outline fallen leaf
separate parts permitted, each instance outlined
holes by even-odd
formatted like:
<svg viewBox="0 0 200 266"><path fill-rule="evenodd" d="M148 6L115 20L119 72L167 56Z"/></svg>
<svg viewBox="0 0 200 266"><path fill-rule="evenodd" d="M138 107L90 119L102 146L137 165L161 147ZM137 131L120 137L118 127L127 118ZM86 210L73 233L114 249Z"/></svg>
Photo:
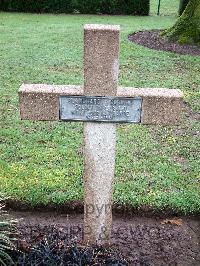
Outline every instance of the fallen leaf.
<svg viewBox="0 0 200 266"><path fill-rule="evenodd" d="M183 225L182 224L182 219L164 219L166 220L162 220L161 223L162 224L171 224L179 226Z"/></svg>

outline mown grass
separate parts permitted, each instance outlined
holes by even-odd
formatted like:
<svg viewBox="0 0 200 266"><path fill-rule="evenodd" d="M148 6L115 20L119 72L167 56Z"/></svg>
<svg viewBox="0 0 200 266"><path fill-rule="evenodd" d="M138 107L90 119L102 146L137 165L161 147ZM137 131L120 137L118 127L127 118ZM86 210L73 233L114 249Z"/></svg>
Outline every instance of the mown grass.
<svg viewBox="0 0 200 266"><path fill-rule="evenodd" d="M187 55L182 55L148 49L129 42L126 37L132 32L145 29L165 29L175 22L179 1L175 0L172 6L171 1L165 1L165 6L161 6L161 17L156 16L157 1L152 2L151 17L114 16L62 15L49 15L0 13L0 79L1 129L0 146L1 152L0 169L0 192L16 200L27 203L33 206L51 203L62 204L70 201L83 199L83 184L82 180L83 166L82 146L83 140L82 123L36 122L20 121L17 90L23 82L57 84L83 84L83 24L88 23L120 24L122 29L121 38L120 69L120 85L140 87L157 87L178 88L183 90L188 112L183 115L183 121L181 125L168 127L161 126L119 125L117 131L117 149L114 199L115 203L128 204L137 207L145 205L158 209L169 208L187 213L200 210L200 202L199 169L200 163L198 151L199 147L198 137L200 128L196 113L199 109L199 88L200 81L199 68L200 58Z"/></svg>

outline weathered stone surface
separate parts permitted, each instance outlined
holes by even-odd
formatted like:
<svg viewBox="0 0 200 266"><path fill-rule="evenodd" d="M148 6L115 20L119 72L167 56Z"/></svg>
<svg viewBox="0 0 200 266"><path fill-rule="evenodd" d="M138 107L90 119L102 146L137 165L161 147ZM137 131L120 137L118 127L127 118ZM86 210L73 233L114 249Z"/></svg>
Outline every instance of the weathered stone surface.
<svg viewBox="0 0 200 266"><path fill-rule="evenodd" d="M84 187L85 192L84 209L84 220L85 234L84 238L86 243L95 243L97 240L100 244L108 241L111 233L112 221L112 206L113 184L115 165L115 145L116 141L115 132L115 124L106 123L88 123L84 123Z"/></svg>
<svg viewBox="0 0 200 266"><path fill-rule="evenodd" d="M85 242L95 243L97 241L103 243L109 240L111 231L112 219L112 189L114 177L115 159L115 147L116 139L115 137L116 125L108 123L84 123L84 164L85 200L84 217L85 221L84 225L85 229ZM84 28L84 96L116 96L117 92L118 73L119 63L119 26L91 25L86 25ZM92 212L88 213L88 208L92 208ZM105 206L111 206L109 208Z"/></svg>
<svg viewBox="0 0 200 266"><path fill-rule="evenodd" d="M118 87L117 92L117 97L142 97L143 101L142 108L142 124L160 124L164 125L171 124L176 124L180 123L180 119L182 108L183 97L183 93L179 90L175 89L155 88L140 88L122 87ZM76 86L36 84L23 84L20 88L19 92L20 100L20 113L21 119L36 120L59 120L59 96L64 95L84 95L83 86Z"/></svg>
<svg viewBox="0 0 200 266"><path fill-rule="evenodd" d="M115 96L117 87L119 67L119 38L120 26L102 25L92 24L94 25L85 25L84 30L84 91L85 95L92 96Z"/></svg>
<svg viewBox="0 0 200 266"><path fill-rule="evenodd" d="M59 120L59 96L64 95L83 95L83 87L79 86L71 86L73 85L67 86L58 85L36 84L24 84L20 87L19 91L20 111L20 115L21 119L26 120Z"/></svg>
<svg viewBox="0 0 200 266"><path fill-rule="evenodd" d="M142 115L141 124L159 124L161 125L176 124L180 123L183 99L183 94L180 90L176 89L156 88L140 88L120 87L117 94L118 96L135 97L139 96L143 98L142 109Z"/></svg>

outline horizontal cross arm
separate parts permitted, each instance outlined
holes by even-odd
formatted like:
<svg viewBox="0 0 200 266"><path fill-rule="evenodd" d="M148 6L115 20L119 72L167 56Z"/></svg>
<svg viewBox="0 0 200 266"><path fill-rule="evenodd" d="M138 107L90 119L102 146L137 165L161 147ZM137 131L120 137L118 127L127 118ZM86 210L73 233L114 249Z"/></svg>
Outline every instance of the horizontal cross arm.
<svg viewBox="0 0 200 266"><path fill-rule="evenodd" d="M83 86L63 85L32 84L24 84L19 88L20 110L20 115L21 119L26 120L46 120L50 121L55 120L59 120L59 96L83 96L84 94ZM117 92L117 97L142 97L142 105L141 124L178 124L180 120L180 116L182 107L183 95L181 91L176 89L154 88L144 88L118 87Z"/></svg>
<svg viewBox="0 0 200 266"><path fill-rule="evenodd" d="M141 124L158 124L162 125L179 124L181 119L181 115L183 106L183 95L182 91L177 89L157 88L139 88L123 87L119 87L117 93L117 97L141 97L143 100L142 105Z"/></svg>

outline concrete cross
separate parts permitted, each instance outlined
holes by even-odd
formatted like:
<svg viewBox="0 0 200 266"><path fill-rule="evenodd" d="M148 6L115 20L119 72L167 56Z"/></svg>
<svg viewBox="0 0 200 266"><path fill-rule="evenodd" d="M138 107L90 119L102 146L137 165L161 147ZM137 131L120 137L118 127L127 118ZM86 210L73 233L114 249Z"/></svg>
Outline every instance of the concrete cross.
<svg viewBox="0 0 200 266"><path fill-rule="evenodd" d="M85 195L84 202L84 238L86 242L93 243L97 242L103 243L109 239L111 233L112 219L112 203L113 185L115 165L116 122L135 122L145 124L178 124L180 116L183 96L181 90L156 88L152 89L147 88L143 89L118 87L119 49L119 39L120 27L108 25L85 25L84 30L84 86L71 86L36 84L23 84L19 91L21 119L30 120L79 120L84 121L84 191Z"/></svg>

